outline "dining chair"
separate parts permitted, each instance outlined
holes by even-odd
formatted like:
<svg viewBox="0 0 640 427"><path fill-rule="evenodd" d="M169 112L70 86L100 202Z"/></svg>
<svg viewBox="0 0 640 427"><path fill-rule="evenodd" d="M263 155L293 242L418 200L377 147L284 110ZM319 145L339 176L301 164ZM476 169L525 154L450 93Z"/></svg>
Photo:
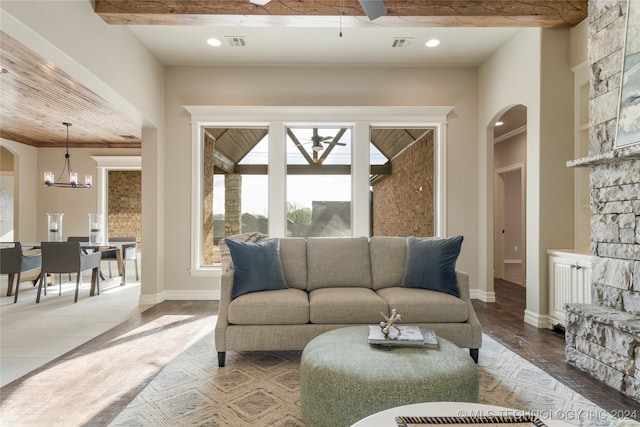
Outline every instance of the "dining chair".
<svg viewBox="0 0 640 427"><path fill-rule="evenodd" d="M122 244L120 249L122 254L123 268L123 285L126 280L126 261L134 261L136 280L137 282L139 279L139 275L137 257L137 241L136 237L110 237L108 242L113 243L128 242ZM107 250L101 252L103 261L107 261L109 269L109 277L112 278L111 261L117 260L117 249Z"/></svg>
<svg viewBox="0 0 640 427"><path fill-rule="evenodd" d="M67 242L87 242L89 241L89 237L87 236L68 236L67 238ZM71 281L72 280L71 273L69 273L69 281ZM87 252L87 250L83 250L86 252Z"/></svg>
<svg viewBox="0 0 640 427"><path fill-rule="evenodd" d="M0 274L8 274L8 282L7 297L12 295L14 279L16 282L14 303L17 302L21 277L21 273L40 268L42 262L42 258L39 252L28 253L23 252L21 242L12 242L13 246L0 249ZM38 278L33 280L34 287L37 284ZM17 274L17 281L15 279Z"/></svg>
<svg viewBox="0 0 640 427"><path fill-rule="evenodd" d="M78 241L72 242L41 242L42 259L41 276L39 283L36 302L39 303L43 286L43 278L48 273L55 273L59 274L59 295L61 295L61 277L63 273L76 273L76 286L74 302L77 302L79 290L82 278L82 272L92 268L91 288L90 295L100 294L100 279L99 275L100 259L100 253L98 252L88 254L83 251ZM44 290L45 297L47 293L47 288L45 283Z"/></svg>

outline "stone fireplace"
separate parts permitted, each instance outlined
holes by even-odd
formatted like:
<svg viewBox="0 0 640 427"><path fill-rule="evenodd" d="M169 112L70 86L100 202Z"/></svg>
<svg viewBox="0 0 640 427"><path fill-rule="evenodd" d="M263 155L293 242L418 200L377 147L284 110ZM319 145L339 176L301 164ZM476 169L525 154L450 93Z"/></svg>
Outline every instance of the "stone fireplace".
<svg viewBox="0 0 640 427"><path fill-rule="evenodd" d="M566 357L568 362L626 395L640 401L640 144L620 149L615 148L619 93L623 58L627 0L590 0L588 21L590 74L589 157L569 162L570 167L590 167L591 232L592 274L591 292L592 304L570 304L566 306Z"/></svg>

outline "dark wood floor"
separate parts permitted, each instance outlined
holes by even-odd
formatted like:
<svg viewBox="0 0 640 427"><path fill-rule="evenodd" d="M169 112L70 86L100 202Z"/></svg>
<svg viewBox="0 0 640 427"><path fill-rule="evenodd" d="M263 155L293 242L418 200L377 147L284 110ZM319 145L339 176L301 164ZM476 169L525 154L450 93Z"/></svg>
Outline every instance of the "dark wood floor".
<svg viewBox="0 0 640 427"><path fill-rule="evenodd" d="M496 280L494 288L496 295L496 303L484 303L473 299L473 305L483 327L483 332L551 375L559 381L606 410L614 414L635 413L635 419L640 420L640 403L626 396L575 368L571 366L565 361L564 343L564 333L536 328L523 322L525 306L525 288L502 280ZM480 359L483 351L480 350Z"/></svg>

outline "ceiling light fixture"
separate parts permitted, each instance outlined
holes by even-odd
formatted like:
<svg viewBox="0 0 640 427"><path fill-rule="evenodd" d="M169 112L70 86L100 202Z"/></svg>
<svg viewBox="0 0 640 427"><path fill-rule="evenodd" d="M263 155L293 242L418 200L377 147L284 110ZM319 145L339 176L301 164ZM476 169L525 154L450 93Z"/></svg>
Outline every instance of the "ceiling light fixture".
<svg viewBox="0 0 640 427"><path fill-rule="evenodd" d="M425 43L426 47L435 47L439 45L440 44L440 40L436 39L431 39Z"/></svg>
<svg viewBox="0 0 640 427"><path fill-rule="evenodd" d="M504 123L501 121L497 121L495 124L495 126L502 126Z"/></svg>
<svg viewBox="0 0 640 427"><path fill-rule="evenodd" d="M216 47L221 46L222 42L219 39L215 38L209 38L207 41L207 43L211 46L212 46Z"/></svg>
<svg viewBox="0 0 640 427"><path fill-rule="evenodd" d="M316 152L319 152L323 150L324 148L320 142L318 141L314 141L312 146L311 149Z"/></svg>
<svg viewBox="0 0 640 427"><path fill-rule="evenodd" d="M249 0L251 4L252 3L258 5L263 6L270 2L270 0Z"/></svg>
<svg viewBox="0 0 640 427"><path fill-rule="evenodd" d="M73 172L70 164L69 143L69 127L73 125L67 122L63 122L63 125L67 127L66 148L65 161L63 169L60 175L57 179L60 181L63 177L66 169L69 178L69 182L57 182L55 180L53 172L49 171L44 171L44 185L51 187L74 188L92 188L92 175L85 175L85 184L79 184L78 179L77 172Z"/></svg>

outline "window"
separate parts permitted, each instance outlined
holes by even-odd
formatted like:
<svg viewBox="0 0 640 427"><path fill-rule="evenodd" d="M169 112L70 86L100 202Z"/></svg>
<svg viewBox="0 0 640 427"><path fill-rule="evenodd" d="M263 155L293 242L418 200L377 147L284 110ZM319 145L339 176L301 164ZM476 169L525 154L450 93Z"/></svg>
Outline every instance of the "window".
<svg viewBox="0 0 640 427"><path fill-rule="evenodd" d="M193 165L192 275L220 274L215 267L219 261L216 244L222 237L241 232L259 231L274 236L361 236L382 234L436 236L443 235L446 217L444 213L446 118L452 107L269 107L187 106L192 121ZM415 228L377 229L379 225L395 221L400 225L417 224L419 214L424 221L417 233ZM404 164L412 163L412 167L405 171L403 180L396 179ZM386 181L387 195L380 190ZM425 174L412 174L411 170L419 170ZM400 200L395 196L405 193Z"/></svg>
<svg viewBox="0 0 640 427"><path fill-rule="evenodd" d="M434 144L435 128L381 128L371 127L371 160L372 228L371 235L431 237L435 235L435 150Z"/></svg>
<svg viewBox="0 0 640 427"><path fill-rule="evenodd" d="M351 236L351 128L288 128L286 145L287 159L287 235L297 237L326 236Z"/></svg>
<svg viewBox="0 0 640 427"><path fill-rule="evenodd" d="M205 178L203 205L203 220L202 265L215 265L220 263L219 242L225 237L240 233L255 232L268 233L267 207L268 203L268 130L264 128L228 128L221 127L204 129L203 167Z"/></svg>

